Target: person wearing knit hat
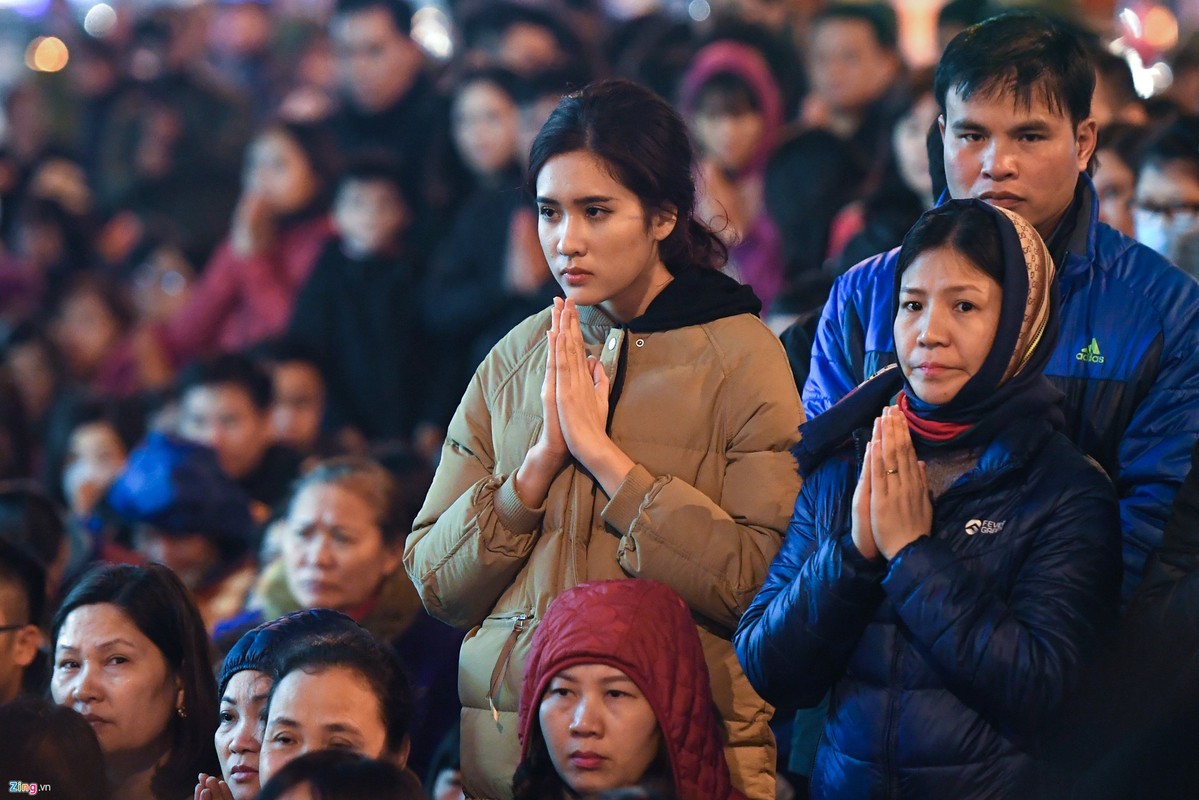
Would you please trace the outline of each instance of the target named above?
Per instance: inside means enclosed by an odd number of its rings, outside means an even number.
[[[648,579],[585,582],[563,593],[552,602],[534,637],[522,686],[518,725],[522,757],[514,779],[515,800],[551,800],[640,784],[660,788],[679,800],[721,800],[744,797],[732,787],[706,662],[690,611],[681,596],[664,584]]]
[[[738,657],[754,687],[775,706],[813,710],[820,734],[811,781],[812,798],[885,796],[978,798],[1017,797],[1035,780],[1043,733],[1079,684],[1102,637],[1115,623],[1121,572],[1119,518],[1116,494],[1105,473],[1062,434],[1061,394],[1043,374],[1058,337],[1058,286],[1050,253],[1031,223],[1009,210],[971,199],[949,201],[925,213],[904,239],[897,262],[892,317],[896,366],[886,368],[805,426],[796,457],[805,480],[783,546],[734,636]]]
[[[135,527],[135,539],[139,553],[170,568],[194,594],[209,632],[217,620],[230,616],[241,607],[255,576],[251,553],[255,530],[248,496],[223,473],[212,449],[155,431],[131,454],[125,469],[108,490],[107,505],[116,516]]]
[[[298,611],[260,625],[241,636],[224,660],[217,678],[220,709],[220,723],[215,733],[214,740],[223,779],[201,773],[195,792],[196,800],[254,800],[260,792],[259,755],[261,748],[261,719],[278,667],[293,653],[347,630],[359,628],[356,622],[345,615],[328,609]]]

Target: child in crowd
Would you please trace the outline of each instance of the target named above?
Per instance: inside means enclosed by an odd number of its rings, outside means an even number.
[[[272,441],[271,429],[272,387],[270,377],[245,356],[229,354],[194,364],[180,375],[178,392],[180,411],[178,432],[183,438],[213,448],[223,471],[254,501],[253,512],[256,523],[266,522],[271,508],[287,497],[291,483],[299,473],[300,459],[298,454]]]
[[[427,369],[427,345],[418,323],[420,317],[416,287],[420,271],[405,240],[412,220],[411,204],[405,194],[406,183],[398,164],[379,156],[363,156],[344,172],[334,199],[333,216],[338,236],[326,246],[298,297],[287,336],[311,351],[327,381],[326,423],[333,431],[352,430],[368,441],[407,442],[431,458],[443,436],[430,408],[432,396]]]
[[[271,376],[273,395],[270,422],[271,432],[274,442],[288,448],[305,457],[337,454],[340,450],[333,438],[322,431],[322,424],[326,408],[327,387],[320,366],[307,347],[289,340],[282,339],[268,342],[254,349],[252,355],[257,364]]]
[[[222,470],[212,450],[160,433],[152,433],[143,445],[131,454],[128,465],[109,490],[106,504],[122,521],[135,526],[134,539],[138,552],[148,560],[164,564],[176,574],[193,595],[208,630],[241,608],[257,573],[252,557],[255,528],[250,513],[250,499]]]

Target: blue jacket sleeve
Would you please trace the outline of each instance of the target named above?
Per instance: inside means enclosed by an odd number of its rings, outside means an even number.
[[[764,586],[741,619],[733,641],[744,671],[757,692],[770,703],[786,707],[809,707],[818,703],[843,674],[850,657],[882,598],[883,562],[869,562],[854,547],[848,531],[840,536],[816,528],[813,509],[820,481],[818,473],[803,484],[783,545],[768,571]]]
[[[871,360],[867,352],[873,348],[890,352],[890,318],[892,267],[898,251],[892,250],[861,262],[836,280],[823,310],[813,345],[809,375],[802,392],[802,399],[807,419],[811,419],[837,402],[868,377],[866,363]]]
[[[1162,546],[1163,531],[1177,491],[1188,471],[1190,448],[1199,436],[1199,332],[1199,284],[1176,269],[1168,269],[1145,292],[1161,299],[1161,349],[1155,372],[1145,372],[1152,383],[1128,423],[1119,444],[1119,471],[1115,479],[1120,500],[1120,517],[1124,538],[1125,573],[1122,594],[1126,601],[1140,581],[1149,555]]]
[[[1001,597],[974,573],[943,542],[926,536],[905,547],[892,561],[882,586],[905,627],[936,663],[950,689],[1009,736],[1026,742],[1077,686],[1084,662],[1101,635],[1114,624],[1119,580],[1119,536],[1114,495],[1096,467],[1095,479],[1084,489],[1062,498],[1039,531],[1009,596]]]
[[[845,274],[837,278],[822,312],[813,344],[809,374],[802,391],[802,402],[807,420],[811,419],[828,408],[855,387],[860,380],[853,367],[856,359],[860,368],[861,356],[856,357],[846,342],[845,326],[849,324],[846,315],[847,278]]]

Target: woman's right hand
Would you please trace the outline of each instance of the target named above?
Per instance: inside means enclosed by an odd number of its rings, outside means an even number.
[[[535,508],[540,506],[548,494],[549,487],[553,480],[569,461],[570,453],[562,433],[557,407],[556,389],[557,375],[557,338],[561,332],[561,320],[564,302],[561,298],[555,298],[551,314],[551,326],[547,336],[548,343],[545,375],[541,389],[543,424],[541,433],[537,441],[527,453],[515,476],[515,484],[518,496],[527,507]]]
[[[231,790],[225,782],[214,776],[200,773],[198,777],[198,782],[194,789],[193,800],[234,800]]]
[[[851,534],[853,542],[858,551],[868,560],[877,560],[880,556],[871,527],[871,481],[873,450],[872,443],[868,443],[863,461],[863,467],[852,499],[851,524]]]

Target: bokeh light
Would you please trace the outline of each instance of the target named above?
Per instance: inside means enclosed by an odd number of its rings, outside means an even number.
[[[1143,26],[1143,38],[1146,44],[1160,51],[1167,51],[1174,47],[1178,40],[1179,32],[1178,20],[1168,8],[1161,6],[1153,6],[1145,12],[1142,20]]]
[[[68,48],[62,40],[56,37],[36,37],[29,45],[26,51],[25,62],[27,67],[35,71],[49,73],[61,71],[67,65],[69,58]]]
[[[93,37],[102,38],[108,35],[114,28],[118,20],[115,10],[106,3],[98,3],[89,10],[85,16],[83,23],[84,30]]]

